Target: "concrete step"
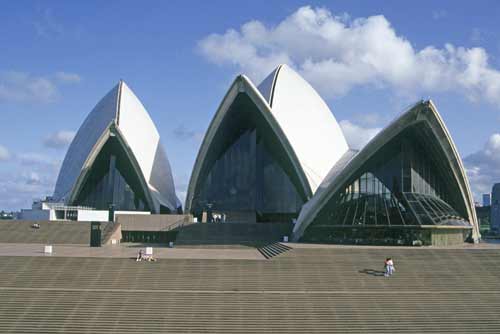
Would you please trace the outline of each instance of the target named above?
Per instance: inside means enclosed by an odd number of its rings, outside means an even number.
[[[341,248],[319,249],[298,247],[274,257],[272,261],[235,260],[161,259],[156,262],[136,262],[130,259],[106,258],[21,257],[0,257],[0,333],[270,333],[500,333],[500,327],[500,252],[496,250],[479,250],[368,248]],[[394,259],[397,271],[392,278],[380,276],[384,260],[388,255]],[[283,249],[282,244],[273,249]]]
[[[258,248],[259,252],[267,259],[277,256],[292,249],[293,248],[284,245],[280,243],[272,243],[274,244],[270,244],[263,247]]]
[[[290,235],[292,227],[292,225],[287,223],[234,223],[227,222],[223,223],[199,223],[179,228],[179,232],[176,241],[176,245],[186,245],[217,244],[224,245],[231,244],[263,245],[283,240],[283,235]]]

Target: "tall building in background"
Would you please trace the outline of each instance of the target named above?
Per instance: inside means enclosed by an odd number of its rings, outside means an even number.
[[[500,183],[497,183],[493,185],[491,196],[491,229],[496,231],[500,231]]]
[[[116,210],[129,211],[149,211],[153,213],[168,213],[181,211],[181,205],[176,195],[170,165],[163,147],[160,142],[160,136],[151,118],[138,98],[124,82],[120,81],[93,109],[80,127],[67,152],[57,179],[53,200],[69,206],[84,206],[106,211],[111,204]]]
[[[483,201],[482,205],[486,207],[486,206],[490,206],[491,204],[491,194],[483,194],[483,198],[482,196]]]

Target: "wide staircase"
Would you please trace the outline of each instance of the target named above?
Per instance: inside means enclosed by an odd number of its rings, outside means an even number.
[[[0,243],[29,243],[52,244],[82,244],[89,245],[90,241],[90,222],[44,221],[26,221],[10,220],[8,221],[0,221]],[[106,241],[107,236],[113,230],[113,223],[101,223],[101,238]],[[40,228],[32,228],[34,223],[39,224]]]
[[[110,242],[110,238],[116,230],[120,228],[120,224],[119,223],[107,222],[101,222],[101,241],[103,246],[109,242]]]
[[[0,257],[0,333],[306,333],[463,333],[500,333],[500,250],[401,249],[395,248],[296,248],[291,252],[286,252],[270,261],[247,260],[160,259],[156,262],[136,262],[132,259],[118,258],[10,257]],[[393,277],[385,278],[382,273],[383,259],[392,255],[397,270]]]
[[[271,244],[258,248],[259,252],[267,259],[270,259],[274,257],[282,254],[292,249],[292,248],[288,246],[278,242]]]
[[[288,223],[255,223],[233,222],[226,222],[224,223],[199,223],[186,226],[179,228],[176,243],[177,246],[204,247],[208,246],[245,247],[258,247],[284,240],[282,236],[290,236],[293,225]]]
[[[256,223],[257,219],[256,212],[254,211],[226,211],[225,213],[226,217],[226,221],[234,223]]]

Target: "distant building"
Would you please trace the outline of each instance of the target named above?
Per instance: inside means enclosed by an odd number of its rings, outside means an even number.
[[[485,205],[481,206],[477,206],[475,207],[476,211],[476,214],[480,228],[484,228],[486,229],[491,228],[490,224],[490,220],[491,206],[487,205],[488,206]]]
[[[95,208],[82,206],[68,206],[61,202],[54,202],[52,197],[48,197],[43,200],[35,200],[32,204],[32,209],[21,209],[21,210],[17,217],[18,220],[31,221],[106,221],[110,220],[109,214],[110,214],[109,210],[96,210]],[[134,214],[149,215],[150,211],[119,211],[117,210],[113,212],[113,221],[117,214]]]
[[[491,194],[483,194],[483,202],[482,204],[485,208],[486,207],[491,205]]]
[[[6,212],[2,210],[0,213],[0,220],[10,220],[14,218],[14,216],[13,212]]]
[[[499,231],[500,229],[500,183],[497,183],[493,185],[491,196],[491,229],[494,230]]]

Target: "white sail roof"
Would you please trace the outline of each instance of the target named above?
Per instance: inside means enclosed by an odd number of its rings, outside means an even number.
[[[271,112],[285,134],[300,162],[311,188],[314,193],[331,168],[348,150],[348,145],[341,129],[330,109],[313,87],[296,72],[285,64],[279,66],[257,87],[267,101],[271,108]]]
[[[473,238],[478,241],[480,234],[471,191],[467,176],[462,162],[455,145],[445,124],[431,100],[418,103],[400,116],[380,132],[359,152],[348,152],[337,164],[333,166],[331,171],[323,181],[316,193],[302,209],[293,231],[293,240],[299,240],[316,216],[332,197],[359,169],[369,159],[373,156],[393,138],[409,127],[418,124],[422,128],[424,123],[432,132],[434,142],[443,150],[440,160],[446,163],[452,173],[454,181],[460,191],[459,195],[466,212],[466,217],[473,229]]]
[[[158,212],[160,204],[166,206],[171,210],[175,210],[181,205],[175,194],[175,189],[170,166],[163,147],[160,142],[160,136],[154,124],[146,110],[138,98],[124,82],[120,81],[96,106],[87,117],[78,131],[69,148],[59,174],[54,193],[54,200],[69,202],[80,187],[84,175],[90,168],[95,158],[109,136],[111,127],[120,134],[132,159],[139,170],[141,179],[147,184],[146,194],[152,201],[152,209]]]
[[[300,180],[304,192],[308,197],[312,196],[333,165],[348,151],[348,146],[341,129],[327,105],[314,89],[299,75],[289,67],[285,65],[280,65],[257,87],[244,75],[238,76],[229,89],[219,107],[206,133],[194,166],[189,185],[185,208],[189,211],[200,180],[202,168],[213,141],[214,137],[236,98],[241,93],[248,95],[279,140],[290,161],[297,176]]]

